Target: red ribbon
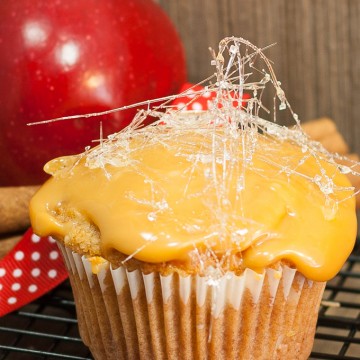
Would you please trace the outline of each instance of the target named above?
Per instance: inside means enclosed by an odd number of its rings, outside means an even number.
[[[179,110],[196,110],[194,111],[206,110],[209,108],[209,104],[214,101],[217,95],[217,92],[209,90],[204,92],[205,88],[199,85],[195,85],[190,83],[185,83],[180,90],[180,94],[184,94],[171,103],[176,106]],[[246,108],[247,102],[243,100],[250,99],[250,94],[244,93],[242,97],[242,107]],[[236,99],[236,95],[234,92],[229,94],[233,100],[233,104],[236,108],[238,105],[238,101],[233,99]]]
[[[4,257],[0,262],[0,317],[5,315],[33,301],[58,285],[68,277],[65,267],[58,248],[54,240],[50,237],[41,238],[36,235],[29,229],[11,252]],[[216,92],[210,91],[206,91],[202,86],[185,83],[180,91],[183,95],[173,101],[172,105],[182,110],[204,110],[208,109],[209,103],[214,100],[216,96]],[[251,98],[247,94],[243,94],[243,99]],[[246,107],[246,101],[241,104]],[[237,106],[236,99],[233,106]]]
[[[55,287],[68,277],[61,255],[60,251],[55,242],[51,237],[44,237],[40,238],[29,229],[18,243],[0,262],[0,317],[5,315],[31,302]]]

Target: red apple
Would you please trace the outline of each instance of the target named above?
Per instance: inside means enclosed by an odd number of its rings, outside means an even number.
[[[57,156],[80,152],[95,139],[99,139],[99,123],[102,119],[104,136],[121,129],[130,122],[136,110],[116,113],[108,116],[52,123],[47,125],[27,126],[28,123],[67,115],[101,111],[175,93],[186,79],[184,54],[181,42],[173,26],[161,8],[151,0],[0,0],[0,186],[33,184],[42,182],[45,178],[42,168],[46,161]]]

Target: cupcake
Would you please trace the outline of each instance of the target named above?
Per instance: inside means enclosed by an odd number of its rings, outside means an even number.
[[[254,110],[260,101],[255,94],[245,107],[238,101],[244,88],[242,75],[238,86],[230,86],[231,66],[241,69],[252,56],[237,57],[242,39],[231,38],[232,46],[227,41],[220,43],[221,55],[228,50],[230,65],[224,67],[224,58],[218,55],[214,61],[218,72],[218,80],[212,89],[218,93],[216,99],[208,111],[188,112],[168,108],[154,124],[141,128],[142,123],[152,111],[141,111],[130,126],[81,154],[52,160],[44,168],[52,176],[32,199],[30,207],[32,226],[38,235],[55,237],[62,251],[72,284],[82,339],[97,359],[308,359],[312,347],[319,307],[326,281],[336,275],[353,248],[356,234],[355,202],[351,186],[344,174],[352,169],[338,166],[334,158],[318,144],[310,141],[298,126],[289,129],[261,119]],[[272,81],[281,102],[288,105],[277,81]],[[264,74],[263,84],[274,76]]]

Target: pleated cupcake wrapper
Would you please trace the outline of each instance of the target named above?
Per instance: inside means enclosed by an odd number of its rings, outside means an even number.
[[[276,269],[268,269],[259,274],[247,268],[239,277],[230,271],[216,280],[198,276],[182,276],[177,273],[164,276],[156,272],[145,274],[139,270],[129,271],[123,266],[115,269],[106,261],[99,265],[95,275],[90,260],[60,245],[70,276],[77,308],[80,332],[84,341],[90,348],[96,359],[247,359],[307,359],[312,347],[318,309],[325,284],[309,281],[294,269],[286,266],[280,266]]]

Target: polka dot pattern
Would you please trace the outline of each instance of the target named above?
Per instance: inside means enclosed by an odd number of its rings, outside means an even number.
[[[9,305],[12,305],[16,303],[17,302],[17,298],[15,297],[9,297],[7,301]]]
[[[32,234],[31,237],[31,241],[34,243],[38,243],[41,239],[40,237],[34,234]]]
[[[13,274],[12,272],[13,277],[17,278],[21,277],[23,272],[22,271],[20,268],[16,268],[13,272]]]
[[[59,256],[59,252],[57,251],[54,251],[50,252],[49,256],[51,260],[56,260]]]
[[[24,252],[22,251],[17,251],[14,256],[15,260],[20,261],[24,259]]]
[[[40,237],[36,235],[29,229],[15,247],[7,256],[0,260],[0,317],[23,306],[39,297],[56,286],[67,278],[67,273],[61,256],[55,240],[49,237]]]
[[[31,259],[34,261],[38,261],[39,260],[41,256],[39,252],[38,251],[34,251],[31,255]]]
[[[180,93],[183,95],[175,99],[172,103],[175,109],[181,110],[183,111],[187,110],[194,111],[200,111],[209,109],[209,105],[213,103],[216,97],[216,92],[208,90],[201,86],[189,83],[185,83],[180,90]],[[243,99],[242,106],[246,108],[247,102],[243,101],[250,98],[249,94],[243,94]],[[234,106],[238,106],[238,101],[233,101]]]
[[[191,105],[192,110],[199,111],[203,110],[203,106],[200,102],[196,101],[197,102],[193,102]]]
[[[28,289],[29,292],[32,293],[36,292],[38,289],[37,285],[33,284],[29,286]]]
[[[34,268],[31,270],[31,274],[33,277],[37,277],[39,276],[41,271],[40,270],[39,268]]]
[[[51,278],[55,278],[57,275],[57,271],[53,269],[51,270],[49,270],[48,273],[48,277]]]
[[[13,283],[12,287],[11,285],[11,290],[16,291],[20,290],[21,286],[19,283]]]

